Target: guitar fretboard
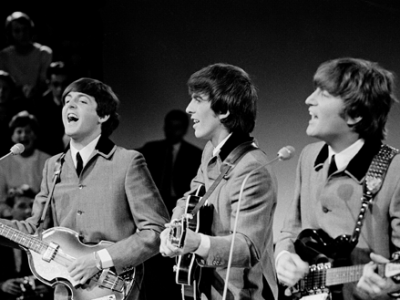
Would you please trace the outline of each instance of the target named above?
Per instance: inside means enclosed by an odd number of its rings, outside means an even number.
[[[303,279],[298,282],[298,287],[301,291],[305,291],[319,289],[351,282],[355,282],[359,280],[362,276],[363,270],[364,265],[358,265],[352,266],[325,269],[312,271]],[[379,275],[384,276],[385,272],[385,265],[379,265],[377,271]]]
[[[13,228],[4,224],[0,224],[0,236],[2,236],[16,243],[34,251],[40,254],[42,254],[48,247],[48,245],[37,238]]]

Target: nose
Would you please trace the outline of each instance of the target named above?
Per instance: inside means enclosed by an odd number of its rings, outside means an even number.
[[[316,89],[313,93],[306,98],[305,103],[307,105],[314,105],[315,103],[315,96],[317,91]]]
[[[193,104],[193,98],[189,103],[187,107],[186,108],[186,113],[190,114],[190,115],[194,113],[193,111],[193,107],[192,102]]]

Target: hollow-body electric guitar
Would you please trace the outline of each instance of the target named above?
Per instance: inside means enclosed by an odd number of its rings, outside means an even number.
[[[302,259],[310,264],[309,273],[294,286],[290,289],[294,298],[306,298],[311,295],[313,299],[319,294],[329,295],[333,287],[343,284],[358,281],[362,275],[364,265],[344,266],[349,263],[348,258],[353,247],[348,244],[347,236],[343,235],[333,239],[321,229],[305,229],[300,233],[295,242],[295,246],[296,252]],[[377,273],[383,277],[391,277],[400,274],[400,260],[397,259],[389,263],[378,265]]]
[[[51,286],[62,284],[68,288],[71,294],[71,299],[76,300],[124,300],[131,291],[135,278],[136,267],[122,274],[118,275],[110,269],[105,269],[97,274],[83,287],[70,276],[67,269],[70,263],[77,258],[105,248],[114,243],[103,241],[95,245],[86,245],[80,242],[79,238],[79,234],[72,230],[62,227],[54,227],[43,232],[42,240],[36,236],[27,234],[4,224],[0,224],[0,235],[18,244],[27,253],[29,265],[35,277],[45,284]]]
[[[193,217],[191,213],[197,204],[201,201],[202,197],[205,193],[205,185],[200,185],[197,189],[194,195],[188,195],[186,202],[185,213],[181,219],[173,220],[172,227],[169,238],[172,244],[179,248],[183,248],[187,230],[188,228],[195,232],[199,232],[206,233],[205,228],[209,227],[211,221],[203,222],[203,220],[207,218],[205,215],[209,215],[208,210],[204,205]],[[181,285],[182,291],[182,299],[200,299],[199,287],[201,275],[201,267],[198,267],[194,253],[187,253],[177,257],[177,263],[173,270],[176,272],[176,283]]]

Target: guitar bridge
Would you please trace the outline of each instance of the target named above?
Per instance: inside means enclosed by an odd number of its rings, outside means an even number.
[[[42,258],[44,261],[49,262],[54,258],[60,246],[52,242],[50,242],[50,243],[43,255]]]

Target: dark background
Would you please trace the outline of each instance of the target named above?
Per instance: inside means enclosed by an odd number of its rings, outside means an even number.
[[[377,62],[400,75],[400,44],[398,32],[400,28],[400,0],[278,0],[274,1],[246,0],[239,1],[211,0],[157,0],[47,1],[31,1],[3,1],[0,17],[3,21],[12,11],[21,10],[31,16],[36,25],[36,40],[51,47],[54,52],[54,60],[63,59],[74,62],[81,74],[99,79],[112,86],[121,100],[121,125],[112,137],[116,143],[129,148],[138,148],[148,141],[163,138],[162,126],[164,115],[172,108],[184,109],[190,99],[186,87],[186,81],[192,73],[207,65],[218,62],[224,62],[240,66],[252,76],[259,92],[258,119],[254,134],[263,150],[272,158],[282,146],[291,145],[297,149],[297,154],[291,161],[278,163],[274,167],[279,183],[279,196],[274,229],[275,233],[279,230],[286,206],[292,197],[296,165],[299,151],[308,143],[314,141],[306,136],[305,131],[309,118],[304,100],[313,91],[312,76],[319,64],[329,59],[345,56],[359,57]],[[400,147],[400,109],[397,104],[393,109],[388,123],[389,133],[387,142],[396,147]],[[200,147],[204,145],[203,141],[196,140],[190,128],[187,139]],[[0,30],[0,46],[5,47],[4,28]]]

